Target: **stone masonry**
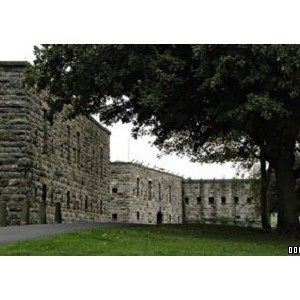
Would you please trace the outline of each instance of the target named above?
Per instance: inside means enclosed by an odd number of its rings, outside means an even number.
[[[122,162],[111,163],[112,180],[111,181],[111,201],[112,205],[111,210],[113,213],[112,217],[116,220],[138,223],[150,224],[163,223],[182,223],[182,178],[171,174],[142,166],[138,164]]]
[[[108,208],[110,179],[109,148],[109,140],[110,132],[90,117],[81,116],[71,121],[65,121],[61,114],[55,117],[53,127],[46,120],[47,108],[41,95],[30,94],[21,88],[21,78],[26,63],[21,62],[1,62],[0,67],[0,203],[6,210],[5,223],[12,225],[53,222],[98,221],[105,221],[109,215]]]
[[[255,196],[253,181],[236,179],[224,180],[183,180],[183,214],[185,222],[190,223],[212,223],[235,224],[246,225],[250,226],[255,225],[260,225],[259,219],[258,200]]]
[[[247,180],[185,180],[181,177],[134,163],[126,162],[110,162],[110,132],[90,116],[80,116],[68,121],[63,112],[55,115],[53,125],[48,124],[47,115],[48,108],[45,100],[47,95],[41,94],[37,95],[24,90],[21,85],[21,78],[26,66],[26,62],[0,62],[0,226],[44,223],[109,221],[147,224],[168,223],[229,223],[245,225],[256,225],[259,220],[257,208],[257,200],[253,195],[251,182]]]

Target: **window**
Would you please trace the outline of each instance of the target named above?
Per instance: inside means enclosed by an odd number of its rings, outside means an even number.
[[[209,197],[208,200],[209,200],[209,204],[214,204],[214,197]]]
[[[185,197],[185,204],[189,204],[189,197]]]
[[[234,202],[235,204],[239,204],[239,197],[234,197]]]
[[[197,204],[201,204],[201,197],[197,197]]]
[[[85,209],[87,212],[88,208],[88,196],[86,196],[85,201]]]
[[[81,133],[77,132],[77,163],[79,167],[80,163],[81,153],[80,140],[80,134]]]
[[[100,204],[100,213],[102,216],[103,212],[103,202],[101,199]]]
[[[47,194],[47,185],[43,184],[42,187],[42,201],[45,202],[46,202]]]
[[[150,181],[152,180],[148,181],[148,199],[151,200],[152,200],[152,181]]]
[[[140,214],[141,213],[137,212],[137,220],[140,220]]]
[[[69,209],[70,205],[70,191],[67,191],[67,195],[66,193],[67,199],[67,206]]]
[[[168,196],[169,202],[171,202],[172,194],[172,189],[170,185],[169,184],[168,191]]]
[[[48,151],[48,144],[47,146],[48,140],[48,136],[47,119],[47,112],[44,108],[43,113],[43,152],[45,155]]]
[[[221,204],[226,204],[226,197],[222,196],[224,197],[221,197]]]
[[[139,196],[140,194],[140,180],[141,179],[137,178],[136,185],[136,195]]]
[[[252,203],[252,198],[250,197],[247,198],[247,203],[250,204]]]
[[[162,198],[161,187],[161,183],[158,184],[158,188],[159,200],[163,199]]]
[[[71,154],[70,149],[70,126],[67,126],[67,159],[69,162],[71,157],[70,152]]]
[[[115,194],[119,191],[118,190],[115,186],[113,189],[112,187],[112,193]]]
[[[112,220],[117,220],[117,214],[115,213],[113,214],[112,215]]]
[[[103,149],[101,146],[100,151],[100,174],[102,178],[104,174],[104,168],[103,164],[104,165],[103,153]]]

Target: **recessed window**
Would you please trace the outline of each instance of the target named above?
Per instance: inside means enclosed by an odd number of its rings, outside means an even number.
[[[137,182],[136,191],[138,197],[140,194],[140,180],[141,179],[137,178],[137,181],[136,184]]]
[[[187,197],[185,197],[185,204],[189,204],[189,198]]]
[[[250,197],[247,198],[247,203],[250,204],[252,203],[252,198]]]
[[[67,191],[67,195],[66,193],[67,199],[67,206],[69,209],[70,205],[70,191]]]
[[[115,213],[113,214],[112,215],[112,220],[117,220],[117,214]]]
[[[151,200],[152,200],[152,181],[150,181],[152,180],[148,181],[148,199]]]
[[[140,218],[140,214],[141,213],[137,212],[137,220],[141,219]]]
[[[201,204],[201,197],[197,197],[197,204]]]
[[[46,202],[47,194],[47,185],[43,184],[42,187],[42,201],[45,202]]]
[[[239,203],[239,197],[234,197],[234,203],[237,204]]]
[[[208,200],[209,200],[209,204],[214,204],[214,197],[209,197]]]
[[[221,197],[221,204],[226,204],[226,197],[222,196],[224,197]]]
[[[115,186],[115,188],[112,188],[112,193],[115,194],[119,191],[118,190]]]
[[[171,202],[172,198],[172,188],[170,185],[168,188],[168,194],[169,202]]]
[[[236,219],[240,219],[241,217],[238,215],[235,216]]]
[[[85,210],[89,209],[88,208],[88,196],[86,196],[85,201]]]

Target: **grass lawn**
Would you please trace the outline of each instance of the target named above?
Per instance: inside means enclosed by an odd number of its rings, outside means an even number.
[[[170,256],[177,255],[254,255],[287,255],[288,246],[292,246],[300,245],[300,241],[286,238],[276,234],[275,232],[267,233],[257,229],[230,226],[212,225],[163,225],[159,227],[146,225],[145,226],[128,228],[109,228],[75,232],[76,233],[65,234],[50,238],[37,239],[29,241],[16,243],[8,246],[0,247],[0,255],[22,255],[27,256],[31,255],[40,256],[49,255],[53,256],[58,255],[112,255],[116,256],[127,255],[135,256],[140,255],[146,256],[151,255],[166,255]]]

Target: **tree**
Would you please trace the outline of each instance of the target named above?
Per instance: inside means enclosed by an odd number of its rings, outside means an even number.
[[[275,171],[278,197],[278,229],[287,233],[299,233],[300,229],[296,199],[295,182],[293,174],[296,146],[300,129],[300,46],[294,45],[44,45],[35,49],[36,59],[33,66],[28,67],[25,83],[30,86],[35,86],[39,89],[46,89],[53,96],[48,99],[52,114],[62,109],[65,104],[71,104],[73,108],[72,116],[83,114],[100,113],[102,121],[108,124],[120,120],[124,122],[133,121],[135,136],[146,130],[156,136],[155,144],[169,151],[187,154],[193,159],[204,161],[216,161],[233,157],[230,149],[241,150],[242,156],[247,155],[245,145],[251,144],[260,149],[264,159],[272,165]]]

